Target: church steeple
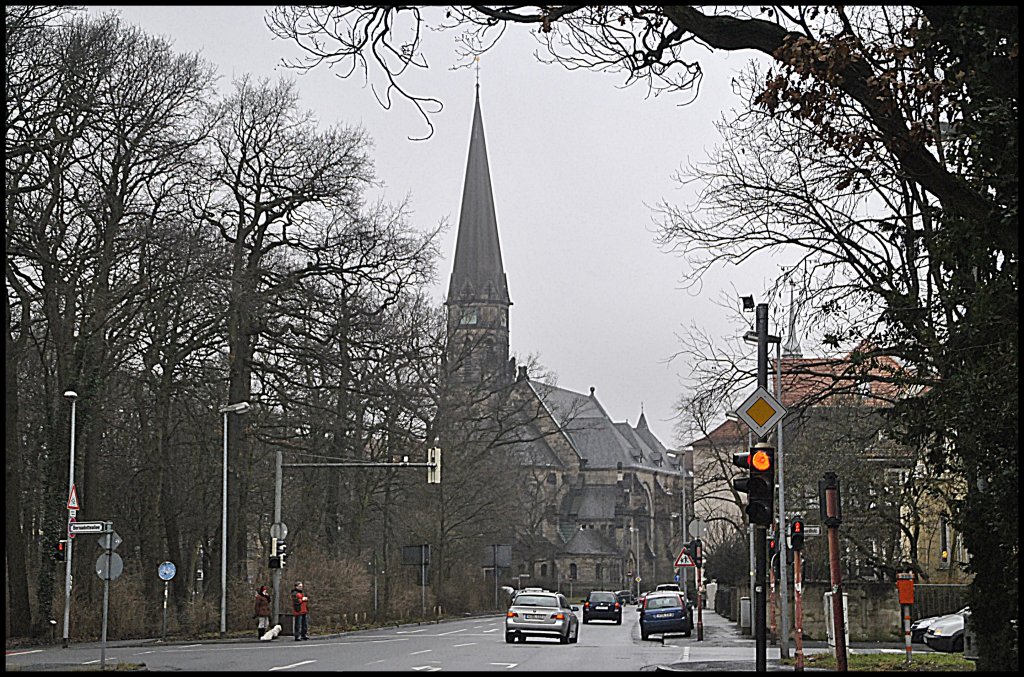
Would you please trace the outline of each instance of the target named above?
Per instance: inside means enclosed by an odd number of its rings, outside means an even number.
[[[508,310],[511,305],[502,261],[482,118],[478,83],[477,88],[454,261],[446,303],[448,307],[448,346],[447,355],[449,372],[461,371],[461,380],[474,380],[494,376],[500,384],[511,383],[515,368],[509,366]]]

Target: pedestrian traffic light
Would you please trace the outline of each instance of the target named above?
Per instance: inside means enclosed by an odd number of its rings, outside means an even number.
[[[55,561],[65,561],[65,550],[66,540],[60,539],[52,543],[53,547],[51,553],[51,559]]]
[[[689,552],[694,563],[697,568],[702,568],[702,543],[700,539],[695,539],[689,543]]]
[[[286,564],[287,548],[287,544],[283,541],[278,541],[277,548],[278,555],[277,556],[279,563],[279,568],[285,568]]]
[[[428,451],[428,469],[427,484],[437,484],[441,483],[441,449],[438,447],[431,447]]]
[[[759,443],[749,452],[733,454],[733,465],[747,469],[750,475],[732,480],[735,490],[749,495],[746,511],[751,523],[766,526],[772,524],[774,473],[774,449],[766,444]]]
[[[769,558],[774,558],[778,552],[778,545],[776,539],[774,535],[769,536],[768,540]]]
[[[792,521],[790,526],[791,534],[791,545],[794,550],[799,551],[803,549],[804,535],[804,523],[801,516],[797,516]]]

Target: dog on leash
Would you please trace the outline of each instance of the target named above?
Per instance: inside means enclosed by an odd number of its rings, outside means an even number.
[[[261,637],[261,641],[270,641],[276,638],[280,634],[282,627],[279,623],[270,629]]]

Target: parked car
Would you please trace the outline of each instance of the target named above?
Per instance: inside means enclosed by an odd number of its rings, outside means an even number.
[[[685,637],[690,637],[693,627],[693,621],[691,613],[682,595],[676,592],[666,591],[649,593],[644,601],[639,620],[642,640],[647,640],[651,634],[663,634],[682,633]]]
[[[510,644],[516,640],[525,643],[527,637],[545,637],[558,638],[561,644],[576,643],[579,637],[579,620],[575,613],[579,608],[571,605],[563,594],[548,592],[524,592],[516,596],[507,612],[505,623],[505,641]]]
[[[582,614],[583,623],[587,624],[592,620],[611,620],[621,625],[622,619],[622,605],[616,593],[609,591],[592,591],[587,600],[583,603]]]
[[[946,615],[937,615],[916,620],[911,625],[911,639],[912,643],[923,643],[925,633],[931,623]],[[968,610],[968,606],[956,612],[957,614],[961,614]]]
[[[640,594],[636,601],[638,614],[642,610],[644,601],[647,595],[652,593],[648,591]]]
[[[655,591],[669,591],[682,592],[678,583],[665,583],[663,584],[658,584],[655,589]]]
[[[632,590],[619,590],[615,592],[620,602],[624,607],[627,604],[636,604],[636,597]]]
[[[940,617],[930,623],[924,637],[925,644],[936,651],[951,652],[962,652],[964,648],[964,637],[965,617],[970,614],[969,606],[956,613]]]

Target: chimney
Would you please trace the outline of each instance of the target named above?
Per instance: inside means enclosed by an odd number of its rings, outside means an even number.
[[[518,374],[517,381],[525,381],[529,380],[527,372],[527,366],[518,366]]]
[[[595,387],[591,386],[590,389],[590,396],[593,397],[595,392]]]

